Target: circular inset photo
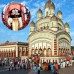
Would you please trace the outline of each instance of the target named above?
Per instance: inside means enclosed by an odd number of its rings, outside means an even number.
[[[12,30],[17,31],[21,30],[27,26],[30,20],[30,12],[28,8],[28,7],[21,3],[17,2],[13,2],[9,4],[3,9],[2,16],[2,20],[5,26]]]

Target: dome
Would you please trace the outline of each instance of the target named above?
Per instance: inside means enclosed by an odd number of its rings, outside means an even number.
[[[69,24],[66,22],[64,26],[64,28],[69,28]]]
[[[37,14],[40,13],[42,14],[42,11],[39,7],[39,11],[38,9]]]
[[[62,12],[59,10],[57,13],[57,15],[62,15]]]
[[[55,9],[55,8],[52,4],[50,8],[51,9]]]
[[[56,21],[57,19],[57,18],[54,14],[51,18],[52,21]]]
[[[31,23],[30,22],[30,27],[35,27],[35,22],[34,24],[33,19]]]
[[[51,6],[55,8],[54,3],[50,0],[48,0],[45,5],[45,9],[48,8],[52,7]]]

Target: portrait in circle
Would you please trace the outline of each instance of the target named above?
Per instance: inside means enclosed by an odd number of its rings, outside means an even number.
[[[18,31],[23,29],[29,24],[30,18],[30,12],[27,6],[21,3],[17,2],[13,2],[9,4],[3,9],[2,16],[2,20],[5,26],[14,31]]]

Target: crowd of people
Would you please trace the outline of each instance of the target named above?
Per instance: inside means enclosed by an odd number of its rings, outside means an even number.
[[[38,74],[36,73],[40,74],[40,70],[49,70],[54,74],[59,74],[58,71],[58,69],[70,67],[68,66],[72,66],[72,62],[68,61],[61,62],[57,63],[58,62],[54,63],[56,62],[53,63],[49,62],[51,63],[42,62],[44,63],[38,62],[33,62],[32,57],[31,58],[27,58],[24,60],[19,60],[19,61],[15,59],[16,60],[2,60],[2,66],[9,66],[9,72],[10,70],[14,71],[12,70],[17,70],[17,68],[24,69],[24,70],[28,69],[32,69],[34,74]]]

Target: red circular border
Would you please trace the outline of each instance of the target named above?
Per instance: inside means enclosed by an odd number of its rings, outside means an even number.
[[[23,29],[27,26],[29,22],[31,17],[30,12],[29,10],[28,16],[26,22],[25,19],[23,10],[21,10],[22,14],[23,14],[22,21],[23,26],[20,28],[18,28],[18,30],[22,30]],[[3,15],[6,15],[4,14],[2,14],[2,20],[5,26],[12,30],[11,26],[9,25],[8,24],[5,18],[3,18]],[[20,2],[20,4],[22,8],[22,4]],[[8,9],[7,7],[6,12]],[[10,2],[10,4],[11,4],[11,3]],[[7,6],[8,6],[8,5],[7,4]]]

